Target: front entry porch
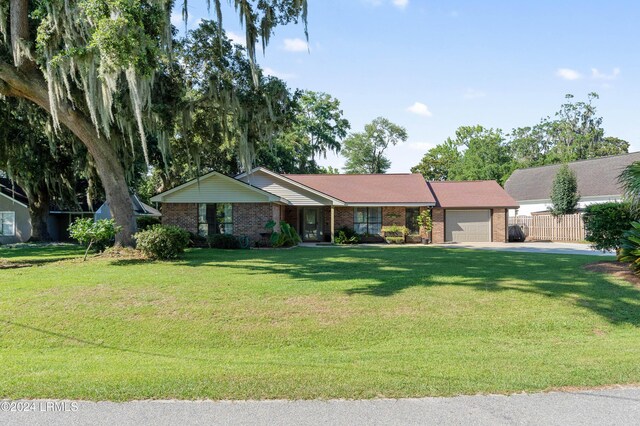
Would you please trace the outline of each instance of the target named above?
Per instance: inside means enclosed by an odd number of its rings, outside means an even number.
[[[334,242],[335,222],[335,210],[333,206],[287,206],[285,209],[284,220],[296,229],[303,242]]]

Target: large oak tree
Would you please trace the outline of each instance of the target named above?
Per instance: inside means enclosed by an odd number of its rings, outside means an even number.
[[[123,230],[117,237],[117,244],[133,245],[132,236],[136,228],[126,176],[127,165],[125,152],[141,150],[148,160],[147,137],[152,134],[165,153],[172,129],[154,107],[152,94],[163,89],[158,84],[158,74],[164,72],[171,61],[172,33],[170,18],[173,2],[166,0],[0,0],[0,94],[30,101],[49,113],[55,127],[65,126],[84,144],[92,157],[114,217]],[[245,27],[248,55],[251,62],[255,63],[256,45],[259,39],[264,50],[275,27],[302,19],[306,24],[307,0],[230,0]],[[219,22],[222,23],[222,0],[210,0]]]

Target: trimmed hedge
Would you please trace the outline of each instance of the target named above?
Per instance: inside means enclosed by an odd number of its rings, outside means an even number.
[[[189,233],[181,228],[174,226],[155,225],[144,231],[139,232],[134,235],[137,244],[137,248],[150,258],[160,259],[165,260],[177,258],[182,254],[189,243],[190,237]]]
[[[619,250],[621,246],[624,233],[632,228],[632,222],[636,219],[628,203],[609,202],[607,203],[589,205],[585,210],[583,218],[585,226],[586,237],[586,241],[590,242],[595,249],[604,251],[613,250]]]

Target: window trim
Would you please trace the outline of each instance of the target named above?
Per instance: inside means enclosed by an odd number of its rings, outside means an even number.
[[[5,237],[14,237],[16,234],[16,212],[14,211],[0,211],[0,236]],[[12,228],[12,232],[9,234],[4,234],[2,230],[3,228],[3,218],[5,214],[9,215],[13,215]]]

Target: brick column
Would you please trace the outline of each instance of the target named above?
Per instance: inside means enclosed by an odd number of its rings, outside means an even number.
[[[433,224],[432,233],[432,242],[437,244],[445,242],[445,214],[444,209],[440,208],[432,208],[432,220]]]
[[[507,220],[508,218],[506,209],[492,209],[492,242],[507,242],[507,228],[508,230]]]

